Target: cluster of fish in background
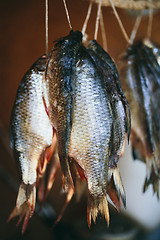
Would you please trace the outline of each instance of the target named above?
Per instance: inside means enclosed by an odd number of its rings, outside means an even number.
[[[121,59],[119,66],[122,88],[122,92],[118,71],[112,59],[94,39],[84,45],[82,41],[83,35],[78,31],[71,31],[69,35],[56,41],[53,48],[49,54],[41,57],[36,61],[25,75],[18,89],[12,113],[10,126],[11,146],[19,162],[22,179],[17,199],[16,206],[11,214],[10,219],[19,215],[21,221],[24,216],[23,232],[25,231],[29,219],[34,213],[37,192],[38,200],[43,204],[54,181],[56,173],[61,168],[63,187],[67,193],[68,202],[78,189],[78,182],[85,179],[87,181],[88,191],[87,218],[90,227],[92,218],[94,223],[99,212],[105,218],[109,225],[109,214],[107,196],[108,195],[118,210],[122,204],[126,206],[126,198],[125,193],[117,165],[120,157],[123,155],[126,139],[130,137],[132,145],[134,159],[139,159],[147,164],[147,174],[144,186],[144,191],[152,183],[154,191],[159,197],[160,159],[159,155],[160,133],[159,93],[160,89],[160,68],[159,64],[160,50],[148,40],[142,41],[131,45]],[[45,175],[47,168],[47,178]]]
[[[130,108],[131,112],[131,123],[132,121],[131,134],[130,138],[132,145],[132,151],[133,159],[138,159],[142,161],[146,164],[146,170],[147,172],[143,190],[146,191],[146,190],[150,184],[153,185],[153,190],[156,194],[159,199],[160,175],[160,49],[153,43],[147,38],[135,43],[128,47],[127,51],[123,55],[119,64],[119,68],[121,77],[121,83],[126,97],[129,103]]]

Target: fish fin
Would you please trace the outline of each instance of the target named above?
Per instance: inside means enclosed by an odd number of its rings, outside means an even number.
[[[71,173],[69,161],[69,159],[67,159],[66,161],[65,159],[65,164],[62,165],[61,163],[62,175],[62,179],[63,187],[66,192],[68,192],[70,188],[74,189],[75,188],[73,179]],[[62,162],[61,160],[60,162]]]
[[[84,171],[77,162],[75,162],[76,164],[77,170],[82,181],[86,180],[87,182],[87,179],[85,175]]]
[[[117,210],[118,212],[121,206],[121,202],[118,196],[118,194],[114,183],[113,176],[112,176],[110,181],[107,187],[107,194],[108,194],[110,198]]]
[[[17,198],[16,206],[13,210],[8,219],[9,222],[13,217],[20,216],[19,220],[17,224],[18,225],[19,225],[23,218],[24,216],[24,220],[22,230],[22,234],[24,233],[26,229],[28,224],[29,218],[31,218],[34,212],[35,207],[36,195],[36,189],[35,185],[37,184],[29,185],[27,185],[23,183],[20,186]]]
[[[100,197],[96,197],[96,198],[89,194],[88,198],[87,211],[87,218],[88,226],[90,229],[91,223],[92,218],[95,224],[96,223],[96,219],[98,215],[99,212],[102,216],[104,216],[107,222],[108,227],[109,225],[109,212],[107,199],[106,195],[104,195]]]
[[[146,177],[149,182],[149,180],[152,174],[152,172],[156,173],[154,174],[158,176],[158,169],[156,161],[154,155],[149,156],[151,157],[147,156],[146,159]]]
[[[51,189],[55,179],[55,177],[57,173],[60,168],[60,164],[57,150],[56,148],[53,154],[52,158],[48,166],[47,171],[47,177],[41,179],[41,181],[39,185],[38,192],[38,199],[40,203],[41,207],[40,206],[40,210],[44,204]]]
[[[114,168],[109,168],[108,173],[108,184],[112,183],[111,184],[113,185],[111,186],[115,186],[114,191],[116,190],[117,194],[115,195],[114,193],[114,200],[116,204],[117,202],[117,207],[116,205],[117,209],[120,203],[119,201],[122,200],[124,207],[126,207],[126,197],[124,189],[121,178],[119,171],[117,167]],[[113,184],[114,182],[114,185]]]
[[[54,182],[57,171],[60,169],[60,164],[58,154],[56,151],[53,155],[53,157],[52,162],[53,160],[53,166],[52,164],[51,169],[48,177],[46,191],[47,196],[48,194],[51,189]]]
[[[86,189],[86,183],[87,185],[86,181],[83,180],[86,179],[84,172],[84,171],[80,166],[74,159],[75,158],[70,158],[70,168],[72,177],[74,184],[75,188],[74,186],[74,191],[76,194],[76,200],[79,201],[84,193]]]
[[[159,196],[160,186],[160,181],[158,178],[153,184],[153,192],[156,193],[157,197],[158,201],[159,200]]]
[[[67,193],[67,195],[65,203],[62,209],[61,210],[61,211],[53,226],[54,228],[56,226],[61,219],[63,215],[66,208],[71,200],[74,193],[73,189],[71,188],[70,188]]]
[[[153,193],[155,194],[156,193],[157,194],[157,198],[159,199],[159,195],[160,181],[158,178],[154,180],[152,178],[148,179],[147,178],[146,176],[145,181],[143,187],[143,193],[145,193],[150,185],[151,184],[153,188]]]
[[[160,179],[155,173],[153,166],[152,165],[152,169],[151,167],[149,178],[148,176],[146,176],[143,188],[143,192],[147,192],[146,191],[151,183],[151,186],[152,184],[153,190],[154,195],[155,193],[157,194],[157,198],[159,199],[160,183]]]
[[[37,175],[42,176],[43,176],[46,170],[47,164],[47,162],[48,164],[50,160],[56,147],[56,141],[57,143],[56,135],[55,133],[52,139],[52,144],[48,147],[46,149],[41,158],[41,160],[39,166],[37,170]]]
[[[125,136],[122,147],[120,155],[120,159],[124,154],[125,149],[126,139],[127,135],[125,133]]]

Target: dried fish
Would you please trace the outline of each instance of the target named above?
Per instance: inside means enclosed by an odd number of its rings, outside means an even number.
[[[131,139],[133,150],[133,157],[140,159],[146,163],[147,169],[147,174],[144,187],[144,191],[146,190],[148,185],[152,183],[154,191],[159,197],[159,189],[160,155],[159,151],[160,147],[160,111],[159,113],[160,105],[160,73],[159,56],[160,58],[159,50],[149,39],[145,39],[142,41],[140,41],[130,46],[129,47],[126,52],[123,56],[120,63],[120,68],[122,84],[122,87],[129,103],[131,111],[132,126],[131,133]]]
[[[36,185],[40,177],[44,175],[47,163],[53,153],[53,158],[48,170],[48,174],[47,187],[45,184],[45,177],[41,180],[38,193],[39,200],[43,203],[53,183],[57,171],[61,165],[64,187],[67,192],[67,199],[63,209],[56,222],[60,220],[64,210],[77,187],[78,189],[80,179],[86,178],[88,189],[88,202],[87,213],[88,225],[91,226],[91,219],[95,222],[98,214],[104,215],[109,225],[109,214],[107,196],[108,193],[117,208],[126,203],[124,190],[119,171],[117,166],[119,159],[122,154],[126,136],[130,134],[130,112],[128,103],[122,91],[118,73],[114,62],[96,41],[90,41],[86,49],[82,43],[82,34],[78,31],[71,31],[69,35],[57,40],[48,58],[43,57],[38,60],[25,75],[19,87],[16,98],[12,114],[11,123],[11,144],[17,155],[21,165],[22,179],[22,183],[20,187],[16,206],[11,215],[10,218],[20,214],[20,222],[24,215],[23,233],[26,228],[28,220],[33,214],[35,205]]]
[[[48,114],[51,121],[52,125],[56,132],[57,138],[57,143],[58,153],[61,165],[62,170],[64,175],[64,182],[66,189],[70,188],[70,187],[74,188],[73,183],[72,177],[70,172],[68,154],[68,150],[72,125],[72,118],[74,106],[75,90],[75,76],[76,58],[77,52],[79,48],[82,43],[82,36],[81,32],[77,31],[70,31],[69,35],[56,41],[55,45],[51,52],[51,55],[48,62],[46,70],[44,85],[45,87],[43,93]]]
[[[47,56],[43,56],[34,63],[24,76],[19,86],[16,97],[12,112],[10,127],[10,136],[11,146],[20,164],[20,169],[22,178],[22,182],[20,186],[17,199],[16,206],[11,214],[9,218],[10,219],[16,216],[20,215],[19,223],[25,215],[25,218],[22,231],[23,233],[26,229],[29,218],[32,217],[34,211],[36,198],[36,186],[38,183],[38,179],[40,175],[43,175],[46,165],[50,158],[54,149],[54,143],[52,142],[53,136],[53,130],[48,117],[43,103],[42,94],[42,79],[44,75],[44,71],[46,66]]]

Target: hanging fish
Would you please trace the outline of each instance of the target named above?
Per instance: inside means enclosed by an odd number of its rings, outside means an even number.
[[[63,180],[66,190],[70,188],[74,189],[73,180],[70,171],[68,154],[68,150],[70,141],[70,137],[72,126],[72,118],[74,106],[75,90],[75,76],[76,58],[77,52],[79,48],[82,43],[82,36],[81,32],[77,31],[71,31],[69,35],[56,41],[55,45],[51,52],[46,69],[44,85],[45,87],[43,93],[45,101],[46,108],[53,127],[56,132],[58,153],[64,178]]]
[[[48,162],[54,150],[55,142],[56,141],[52,141],[53,137],[53,130],[46,112],[43,101],[42,96],[42,80],[46,66],[47,56],[42,56],[34,63],[24,76],[19,86],[16,97],[12,112],[11,120],[10,125],[10,138],[11,146],[20,164],[21,175],[22,177],[22,182],[20,186],[17,199],[16,206],[11,214],[9,218],[10,219],[16,216],[20,215],[19,223],[25,215],[22,231],[23,233],[26,229],[29,218],[32,217],[35,208],[36,194],[36,186],[37,186],[39,177],[44,174],[47,162]]]
[[[120,205],[120,197],[125,205],[125,194],[117,166],[124,142],[126,132],[128,132],[130,124],[130,116],[126,117],[126,108],[129,115],[129,107],[120,87],[118,73],[114,64],[114,63],[107,53],[100,47],[96,41],[90,41],[87,50],[82,45],[78,53],[76,69],[76,79],[75,102],[73,121],[69,154],[69,156],[75,160],[84,172],[85,177],[87,180],[89,193],[88,200],[88,225],[90,226],[92,217],[95,223],[98,212],[105,216],[109,225],[109,218],[108,205],[106,195],[108,193],[118,209]]]
[[[69,200],[74,191],[69,190],[76,187],[77,173],[88,182],[88,225],[90,226],[92,217],[95,222],[98,212],[106,217],[107,222],[109,223],[109,217],[107,197],[107,187],[109,184],[108,190],[110,197],[113,192],[114,197],[112,198],[118,206],[120,197],[125,203],[125,194],[117,167],[117,163],[122,150],[126,134],[130,126],[129,107],[120,87],[118,74],[115,66],[109,55],[103,53],[99,54],[90,46],[90,50],[85,48],[82,44],[82,34],[77,31],[75,32],[71,31],[69,35],[62,39],[58,40],[51,52],[51,55],[46,68],[45,79],[44,83],[45,87],[43,94],[47,111],[53,127],[56,131],[57,139],[58,154],[60,159],[62,171],[64,175],[64,182],[68,192]],[[97,61],[101,61],[103,65],[101,68]],[[117,143],[114,148],[114,141]],[[94,60],[93,55],[97,55]],[[110,85],[114,86],[110,90]],[[111,78],[114,83],[112,84]],[[115,101],[113,99],[114,95]]]
[[[98,212],[104,215],[109,224],[109,217],[107,197],[106,195],[107,187],[108,168],[110,149],[110,141],[113,121],[110,100],[108,96],[103,78],[98,71],[95,64],[84,46],[81,46],[78,52],[75,73],[75,77],[76,81],[75,86],[75,101],[72,124],[72,128],[70,140],[69,153],[70,158],[78,164],[84,173],[85,178],[87,179],[88,187],[88,208],[87,212],[88,220],[89,227],[91,223],[91,216],[95,222]]]
[[[130,46],[129,47],[126,52],[123,56],[120,63],[120,68],[122,83],[122,87],[129,103],[131,111],[132,126],[131,131],[131,137],[133,156],[134,159],[139,159],[146,163],[147,169],[147,173],[145,182],[144,187],[144,191],[146,190],[149,184],[153,184],[153,189],[159,197],[160,171],[160,51],[149,39],[145,39],[142,41],[140,41]]]
[[[111,151],[109,159],[108,182],[109,186],[107,191],[110,197],[115,204],[118,209],[120,205],[120,203],[118,199],[122,198],[123,204],[126,205],[125,194],[117,166],[119,159],[123,154],[126,134],[128,137],[128,141],[129,139],[131,125],[130,118],[130,111],[128,103],[125,97],[121,88],[119,76],[118,72],[115,65],[113,61],[110,57],[96,41],[93,40],[89,42],[88,51],[90,55],[95,62],[96,66],[104,77],[104,79],[108,96],[110,96],[110,100],[112,111],[113,116],[112,137],[111,135],[112,140],[110,148],[111,148]],[[110,186],[116,186],[115,190]]]

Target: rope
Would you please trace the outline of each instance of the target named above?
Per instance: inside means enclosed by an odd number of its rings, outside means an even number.
[[[116,17],[120,27],[125,38],[127,42],[128,44],[129,42],[129,38],[126,32],[122,23],[118,14],[114,5],[113,0],[110,0],[110,3],[114,12],[115,16]]]
[[[130,44],[133,44],[135,37],[137,33],[137,31],[139,27],[142,17],[142,10],[139,16],[138,14],[138,17],[137,17],[132,31],[131,34],[129,41]]]
[[[82,30],[82,34],[84,35],[86,31],[87,25],[90,17],[92,6],[93,3],[91,2],[90,1],[87,13],[86,18],[83,25]]]
[[[102,37],[103,47],[106,52],[108,48],[107,47],[107,41],[105,28],[104,23],[102,10],[101,8],[100,20],[100,24]]]
[[[150,38],[151,38],[152,25],[153,19],[153,9],[149,9],[149,20],[147,33],[147,37]]]
[[[45,33],[46,37],[45,35],[46,39],[46,56],[48,53],[48,0],[45,0]]]
[[[70,30],[72,30],[72,28],[70,20],[69,13],[67,7],[66,2],[67,1],[63,0],[64,5],[67,18]]]
[[[99,0],[98,10],[97,11],[97,15],[95,29],[94,39],[97,40],[98,30],[100,17],[101,9],[101,4],[102,0]]]

